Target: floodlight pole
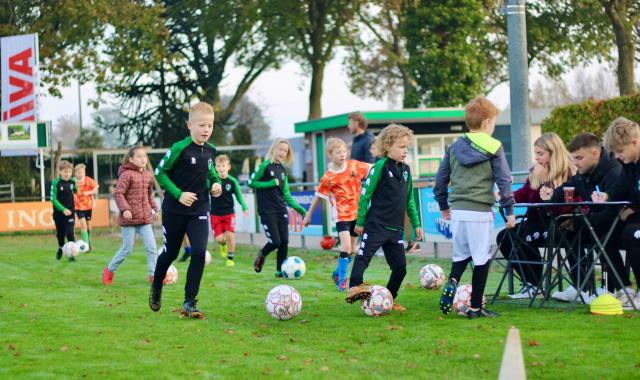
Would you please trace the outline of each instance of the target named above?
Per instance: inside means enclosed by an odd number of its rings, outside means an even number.
[[[508,50],[510,93],[511,131],[512,165],[512,171],[524,171],[528,169],[531,161],[531,130],[529,122],[528,93],[528,69],[526,27],[526,13],[525,0],[508,0],[506,8],[508,36]]]
[[[78,97],[79,117],[79,130],[82,131],[83,122],[82,119],[82,109],[81,90],[81,84],[78,79],[78,87],[77,85],[78,91]]]

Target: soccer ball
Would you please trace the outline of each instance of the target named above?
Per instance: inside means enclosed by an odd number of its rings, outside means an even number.
[[[80,252],[80,248],[75,244],[77,243],[69,241],[62,248],[63,253],[65,256],[70,258],[78,256]]]
[[[468,284],[458,286],[453,302],[453,309],[459,314],[464,314],[470,306],[472,291],[472,285]],[[483,294],[482,301],[483,306],[486,300]]]
[[[361,302],[361,309],[366,315],[375,317],[385,315],[389,313],[393,305],[393,298],[389,290],[383,286],[373,285],[371,288],[371,296],[368,300],[364,298]]]
[[[436,290],[440,288],[444,282],[445,276],[443,269],[439,266],[435,264],[426,264],[420,271],[420,283],[423,288]]]
[[[301,296],[295,288],[287,285],[280,285],[271,289],[266,298],[265,303],[265,307],[270,316],[279,320],[288,320],[298,315],[302,307],[302,303]]]
[[[163,282],[163,284],[176,284],[178,280],[178,271],[176,267],[172,265],[168,268],[165,278]]]
[[[334,247],[335,243],[335,239],[333,237],[329,236],[325,236],[321,239],[320,243],[321,247],[326,250],[328,250]]]
[[[82,240],[79,240],[74,243],[77,245],[80,252],[81,253],[85,253],[89,251],[89,246],[86,242]]]
[[[304,261],[300,258],[296,256],[291,256],[286,259],[283,263],[281,267],[281,271],[284,278],[289,279],[299,279],[303,277],[306,270],[306,266]]]
[[[209,265],[211,262],[212,258],[210,253],[207,249],[205,252],[205,265]]]

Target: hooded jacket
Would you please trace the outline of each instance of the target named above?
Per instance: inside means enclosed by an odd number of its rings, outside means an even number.
[[[434,189],[435,198],[439,205],[440,210],[460,210],[490,212],[495,202],[493,184],[496,183],[500,194],[500,204],[505,210],[507,215],[512,215],[514,200],[511,189],[511,176],[509,167],[500,141],[483,132],[471,132],[465,134],[456,140],[447,151],[436,176],[436,183]],[[449,182],[451,187],[451,195],[448,191]]]
[[[131,226],[149,224],[152,222],[152,210],[157,213],[158,209],[153,196],[153,181],[151,173],[147,170],[143,169],[142,170],[131,163],[127,163],[119,167],[119,177],[114,194],[114,198],[120,211],[119,218],[119,224],[122,226]],[[123,218],[122,213],[127,210],[131,212],[133,218],[128,220]]]

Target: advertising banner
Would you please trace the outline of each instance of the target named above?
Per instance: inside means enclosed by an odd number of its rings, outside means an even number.
[[[0,50],[1,90],[2,94],[1,109],[2,122],[34,121],[38,121],[38,90],[39,86],[38,77],[38,34],[23,35],[0,38]]]

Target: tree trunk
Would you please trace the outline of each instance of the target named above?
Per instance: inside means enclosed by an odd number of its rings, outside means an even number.
[[[321,101],[323,89],[323,79],[324,75],[325,63],[318,60],[314,63],[312,63],[312,75],[310,92],[309,99],[309,111],[308,120],[318,119],[322,117],[322,112]]]
[[[625,0],[617,1],[613,0],[604,5],[607,14],[612,24],[615,35],[617,51],[618,51],[617,74],[620,95],[628,95],[636,93],[634,70],[635,48],[633,38],[633,26],[628,19],[628,5]]]
[[[403,108],[418,108],[420,103],[416,88],[414,84],[409,76],[404,69],[404,68],[398,65],[401,73],[403,85]]]

